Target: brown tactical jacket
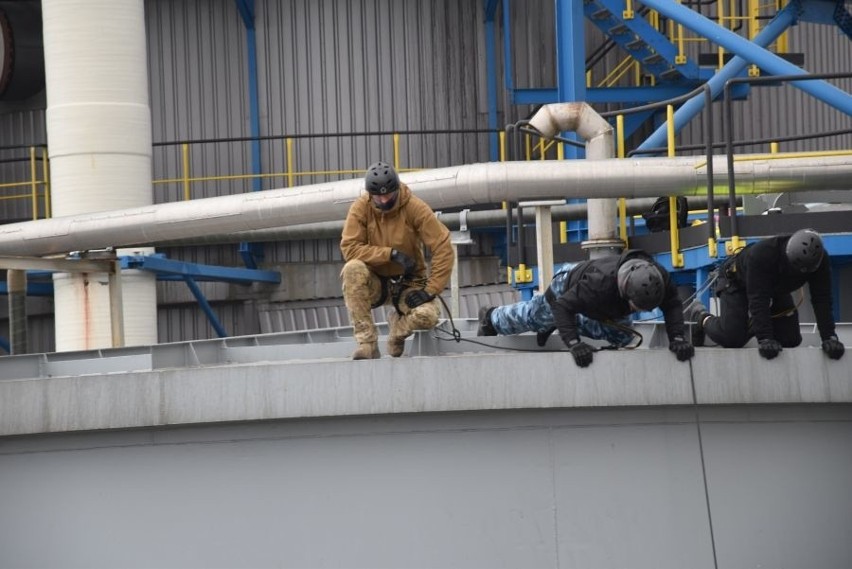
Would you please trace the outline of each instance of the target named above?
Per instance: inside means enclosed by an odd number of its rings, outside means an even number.
[[[454,260],[454,254],[450,239],[450,231],[437,218],[431,208],[404,184],[400,183],[399,195],[393,208],[388,211],[383,211],[376,207],[368,193],[363,194],[350,207],[342,233],[340,247],[345,262],[355,259],[363,261],[377,274],[385,277],[396,276],[402,274],[402,266],[390,261],[391,249],[396,249],[414,259],[417,266],[416,276],[426,281],[425,291],[436,296],[444,290],[450,278]],[[422,245],[428,246],[432,253],[431,271],[428,279]]]

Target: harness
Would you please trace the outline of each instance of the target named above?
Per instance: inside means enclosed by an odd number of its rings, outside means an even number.
[[[405,315],[400,308],[400,302],[402,299],[403,292],[413,284],[418,284],[407,279],[403,274],[391,277],[379,277],[381,285],[381,292],[377,301],[371,305],[372,309],[378,308],[384,305],[389,297],[394,308],[399,316]]]
[[[371,309],[375,309],[380,307],[384,305],[388,297],[389,291],[389,285],[390,277],[383,277],[379,276],[380,282],[380,294],[379,298],[376,302],[371,305]]]

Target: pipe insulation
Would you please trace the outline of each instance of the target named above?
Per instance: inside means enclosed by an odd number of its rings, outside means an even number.
[[[589,105],[582,102],[547,104],[540,108],[531,119],[529,124],[540,132],[545,138],[550,139],[559,132],[575,132],[586,141],[586,160],[606,159],[615,157],[614,144],[614,135],[612,126]],[[618,236],[616,224],[617,202],[613,199],[588,199],[588,240],[582,244],[592,259],[611,254],[615,254],[624,246]]]
[[[350,204],[363,192],[363,179],[358,179],[132,208],[10,224],[0,226],[0,254],[29,255],[36,256],[99,248],[152,244],[206,235],[345,219]],[[435,210],[511,201],[600,197],[656,197],[666,195],[702,196],[706,194],[706,162],[704,157],[625,159],[483,163],[412,172],[401,175],[401,179]],[[734,166],[738,195],[825,189],[849,189],[852,178],[852,155],[788,158],[778,155],[741,155]],[[714,156],[715,183],[721,188],[727,188],[726,155]]]
[[[161,247],[230,244],[244,242],[270,242],[340,238],[345,221],[340,220],[309,224],[253,230],[243,232],[214,234],[159,243]],[[468,229],[497,228],[504,227],[506,220],[506,211],[502,209],[490,209],[486,210],[467,211],[464,217],[464,224]],[[585,203],[552,206],[551,212],[552,222],[588,219],[588,208]],[[657,198],[638,198],[627,201],[627,214],[631,216],[649,212]],[[462,213],[445,213],[437,211],[438,218],[450,231],[459,231],[462,225]],[[688,202],[690,210],[707,208],[707,199],[699,197],[689,197]],[[530,208],[524,208],[523,219],[526,224],[535,223],[535,212]],[[727,194],[714,200],[715,205],[727,204]],[[513,210],[512,222],[517,222],[517,210]]]
[[[143,0],[42,0],[47,100],[46,125],[51,158],[52,207],[55,217],[69,217],[146,206],[152,204],[152,142],[147,70],[147,53]],[[108,286],[102,286],[108,275],[54,274],[57,351],[111,347],[112,340]],[[124,319],[134,327],[125,326],[125,345],[149,345],[157,342],[156,326],[155,275],[146,273],[122,276]],[[135,255],[153,252],[136,250]]]

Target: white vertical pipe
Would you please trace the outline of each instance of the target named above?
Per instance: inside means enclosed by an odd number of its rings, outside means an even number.
[[[574,102],[544,105],[530,120],[530,124],[546,137],[550,138],[561,131],[574,131],[586,141],[586,160],[612,159],[615,155],[613,132],[612,126],[587,104]],[[587,203],[588,209],[588,241],[583,243],[583,247],[589,250],[591,258],[612,254],[624,246],[618,237],[616,224],[617,202],[613,199],[589,199]]]
[[[46,126],[51,157],[52,209],[56,217],[150,205],[152,201],[151,166],[152,149],[143,0],[42,0],[47,100]],[[109,298],[106,274],[90,275],[56,274],[54,278],[57,351],[110,347],[112,341]],[[156,344],[156,296],[154,275],[136,271],[123,275],[123,287],[126,345]],[[141,253],[151,253],[152,249],[137,250]]]

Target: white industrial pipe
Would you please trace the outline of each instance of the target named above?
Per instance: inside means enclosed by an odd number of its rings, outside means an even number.
[[[51,161],[52,210],[55,216],[70,218],[95,212],[144,206],[152,203],[151,180],[151,125],[148,90],[143,0],[42,0],[47,103],[46,124]],[[109,296],[106,274],[60,274],[55,275],[56,348],[60,351],[110,347],[112,343]],[[157,342],[155,287],[155,275],[134,270],[123,278],[124,315],[130,326],[125,326],[125,345],[149,345]],[[152,250],[135,251],[144,254]]]
[[[586,160],[606,159],[615,157],[613,127],[585,102],[571,102],[545,105],[540,108],[528,123],[548,139],[561,132],[575,132],[586,141]],[[616,228],[617,204],[615,199],[589,199],[587,203],[588,207],[588,240],[581,245],[588,250],[591,259],[617,252],[625,245],[618,237]]]
[[[212,234],[339,220],[344,219],[350,205],[364,190],[361,178],[292,188],[280,189],[34,221],[0,225],[0,255],[45,255],[113,246],[117,247],[157,243]],[[601,197],[657,197],[663,195],[689,195],[702,196],[706,194],[706,166],[704,157],[621,159],[484,163],[413,172],[401,176],[404,182],[435,209],[525,200]],[[823,189],[848,189],[852,178],[852,155],[797,159],[764,155],[756,156],[740,155],[734,167],[739,195]],[[726,156],[714,157],[714,178],[719,187],[727,187]]]

